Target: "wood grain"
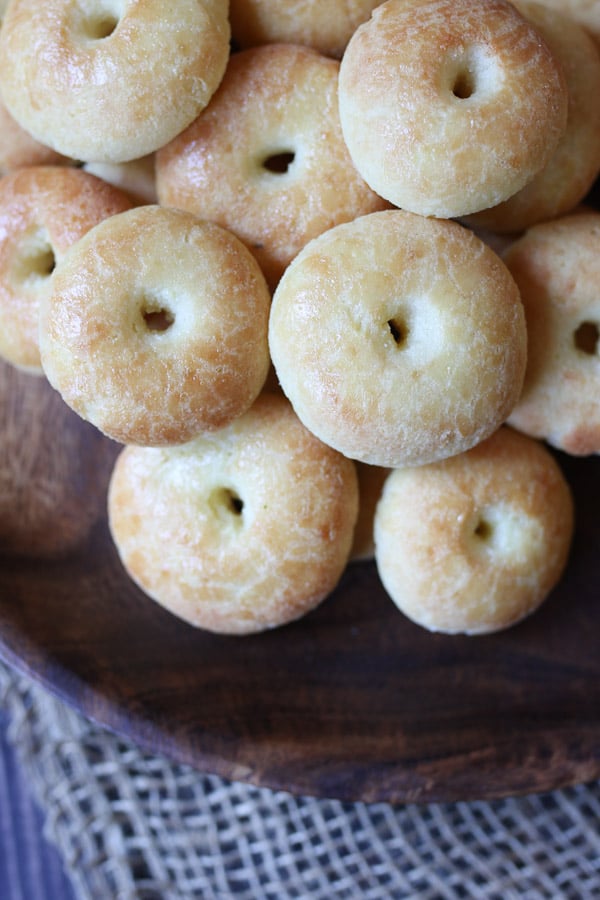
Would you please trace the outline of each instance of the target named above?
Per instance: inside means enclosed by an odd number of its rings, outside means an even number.
[[[44,379],[24,375],[0,363],[0,655],[95,720],[170,758],[227,777],[300,793],[351,800],[396,802],[488,798],[553,788],[600,777],[600,655],[597,642],[600,623],[600,462],[596,459],[575,460],[556,455],[575,492],[577,531],[567,573],[558,588],[533,617],[505,633],[476,638],[432,635],[405,620],[386,596],[371,562],[351,565],[335,593],[318,610],[291,626],[248,638],[219,637],[190,628],[147,599],[124,574],[107,531],[106,486],[118,447],[71,413]]]

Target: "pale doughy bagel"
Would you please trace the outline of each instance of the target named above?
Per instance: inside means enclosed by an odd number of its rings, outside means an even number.
[[[33,374],[42,374],[38,340],[39,306],[51,289],[53,269],[69,248],[99,222],[130,207],[132,203],[125,194],[95,177],[77,169],[65,167],[29,167],[11,173],[0,179],[0,355],[12,364]]]
[[[357,27],[368,19],[371,12],[382,0],[337,0],[319,3],[312,0],[230,0],[230,17],[233,39],[240,49],[270,43],[287,43],[308,46],[327,56],[339,58]]]
[[[204,222],[185,212],[144,205],[101,223],[67,253],[54,273],[52,291],[42,304],[40,319],[40,348],[44,372],[68,405],[110,437],[123,443],[155,446],[185,442],[202,431],[220,429],[247,410],[261,390],[269,367],[267,336],[270,294],[256,261],[236,237],[213,223]]]
[[[161,203],[187,210],[223,225],[242,239],[257,258],[270,285],[273,289],[285,268],[307,241],[334,225],[389,205],[369,189],[353,166],[342,137],[337,106],[338,63],[307,48],[284,45],[268,45],[233,55],[220,87],[207,108],[191,126],[157,154],[157,191]]]
[[[399,609],[416,623],[434,632],[480,634],[507,628],[531,614],[545,600],[563,573],[572,539],[574,511],[569,487],[556,461],[541,444],[504,426],[487,440],[466,453],[434,465],[394,471],[387,480],[375,516],[375,559],[383,585]]]
[[[41,4],[33,0],[14,0],[8,6],[0,34],[0,81],[4,102],[15,119],[38,140],[65,155],[81,160],[119,162],[150,154],[188,126],[208,102],[224,73],[229,53],[228,4],[219,0],[179,0],[169,3],[157,0],[46,0]]]
[[[368,215],[328,231],[310,243],[289,266],[274,295],[269,326],[270,353],[282,387],[302,421],[324,441],[355,460],[386,467],[423,464],[460,452],[488,436],[503,422],[520,396],[526,358],[525,319],[516,284],[499,257],[470,231],[451,221],[429,219],[397,209]]]
[[[520,0],[515,5],[538,30],[564,69],[569,96],[569,110],[566,130],[547,165],[522,189],[499,206],[475,214],[468,219],[468,224],[475,224],[501,233],[520,232],[533,225],[571,212],[590,190],[600,170],[600,56],[596,45],[582,27],[564,15],[539,3]]]
[[[354,464],[321,443],[303,427],[283,397],[264,393],[244,416],[216,434],[202,436],[177,448],[125,448],[117,461],[110,484],[108,504],[111,533],[128,574],[150,597],[190,624],[216,632],[246,634],[282,625],[307,614],[334,589],[347,563],[357,511],[358,493]]]
[[[509,419],[510,423],[523,432],[541,439],[573,455],[581,456],[600,453],[600,214],[595,211],[581,211],[573,215],[533,227],[507,250],[504,258],[520,289],[526,315],[528,338],[528,360],[523,392]]]
[[[547,163],[566,127],[568,98],[563,72],[536,31],[507,0],[389,0],[374,10],[370,21],[357,29],[341,59],[339,101],[343,133],[355,165],[370,186],[396,206],[425,215],[456,217],[496,205],[524,186]]]

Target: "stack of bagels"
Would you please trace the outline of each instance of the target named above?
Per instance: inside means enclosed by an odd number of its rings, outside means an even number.
[[[372,559],[390,599],[412,621],[434,632],[478,634],[508,628],[533,612],[549,596],[565,570],[574,529],[573,499],[556,451],[580,456],[600,453],[600,214],[582,204],[600,172],[600,23],[588,15],[589,3],[519,0],[399,0],[296,4],[285,0],[45,0],[7,0],[0,8],[0,355],[7,364],[46,379],[75,413],[120,445],[107,496],[109,528],[124,570],[150,598],[194,626],[225,634],[248,634],[287,624],[312,610],[334,591],[348,565]]]

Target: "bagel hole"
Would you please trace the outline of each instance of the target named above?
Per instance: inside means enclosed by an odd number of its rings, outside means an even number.
[[[155,309],[153,308],[143,309],[142,314],[147,330],[151,332],[160,333],[166,332],[174,323],[174,316],[171,311],[165,308]]]
[[[593,322],[585,321],[574,331],[574,343],[576,348],[583,353],[589,355],[596,355],[598,351],[598,345],[600,337],[600,330],[597,324]]]
[[[286,150],[277,153],[271,154],[264,159],[262,163],[262,168],[271,173],[276,174],[286,174],[289,170],[295,160],[295,153],[290,150]]]
[[[93,40],[103,40],[111,36],[114,32],[118,24],[118,19],[115,17],[108,14],[97,19],[90,21],[88,25],[89,37]]]
[[[493,526],[485,517],[480,516],[477,520],[473,530],[474,537],[483,542],[488,542],[491,540],[493,533]]]
[[[233,489],[226,487],[219,487],[213,491],[209,499],[209,503],[216,516],[223,520],[232,522],[241,521],[243,517],[244,503],[238,494]]]
[[[521,505],[518,498],[512,499],[508,488],[506,498],[496,500],[492,503],[474,510],[473,515],[466,520],[465,525],[466,548],[472,559],[487,562],[494,560],[504,560],[512,566],[521,566],[534,559],[541,553],[547,539],[545,525],[536,514],[529,514]]]
[[[50,246],[40,251],[30,259],[30,273],[41,278],[45,278],[50,276],[54,270],[56,265],[56,259],[52,248]]]
[[[492,56],[486,47],[474,45],[472,46],[453,50],[448,56],[442,65],[441,74],[442,86],[456,101],[466,101],[476,97],[479,101],[491,96],[497,92],[504,80],[503,70],[496,59]]]
[[[393,339],[397,347],[402,348],[406,346],[409,333],[409,330],[405,320],[399,317],[395,317],[388,320],[387,324]]]
[[[465,535],[468,547],[475,558],[486,559],[491,555],[501,551],[498,544],[502,545],[502,536],[505,531],[499,511],[494,506],[481,509],[476,509],[465,524]]]
[[[52,247],[45,236],[38,232],[26,241],[17,257],[15,273],[19,281],[40,281],[49,278],[52,274],[56,266],[56,258]]]
[[[465,68],[458,71],[455,76],[454,83],[451,89],[454,96],[458,99],[464,100],[469,98],[475,93],[476,87],[474,74],[469,68]]]

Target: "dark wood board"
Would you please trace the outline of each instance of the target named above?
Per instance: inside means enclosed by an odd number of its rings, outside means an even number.
[[[545,790],[600,777],[600,515],[600,460],[557,457],[575,493],[577,530],[568,568],[560,584],[536,615],[506,632],[475,638],[431,635],[403,617],[385,594],[372,563],[352,564],[334,594],[303,620],[271,632],[246,638],[217,636],[191,628],[150,601],[127,579],[106,528],[106,485],[119,447],[69,411],[47,382],[0,364],[0,655],[95,720],[153,750],[207,772],[298,793],[352,800],[399,802],[483,798]]]

